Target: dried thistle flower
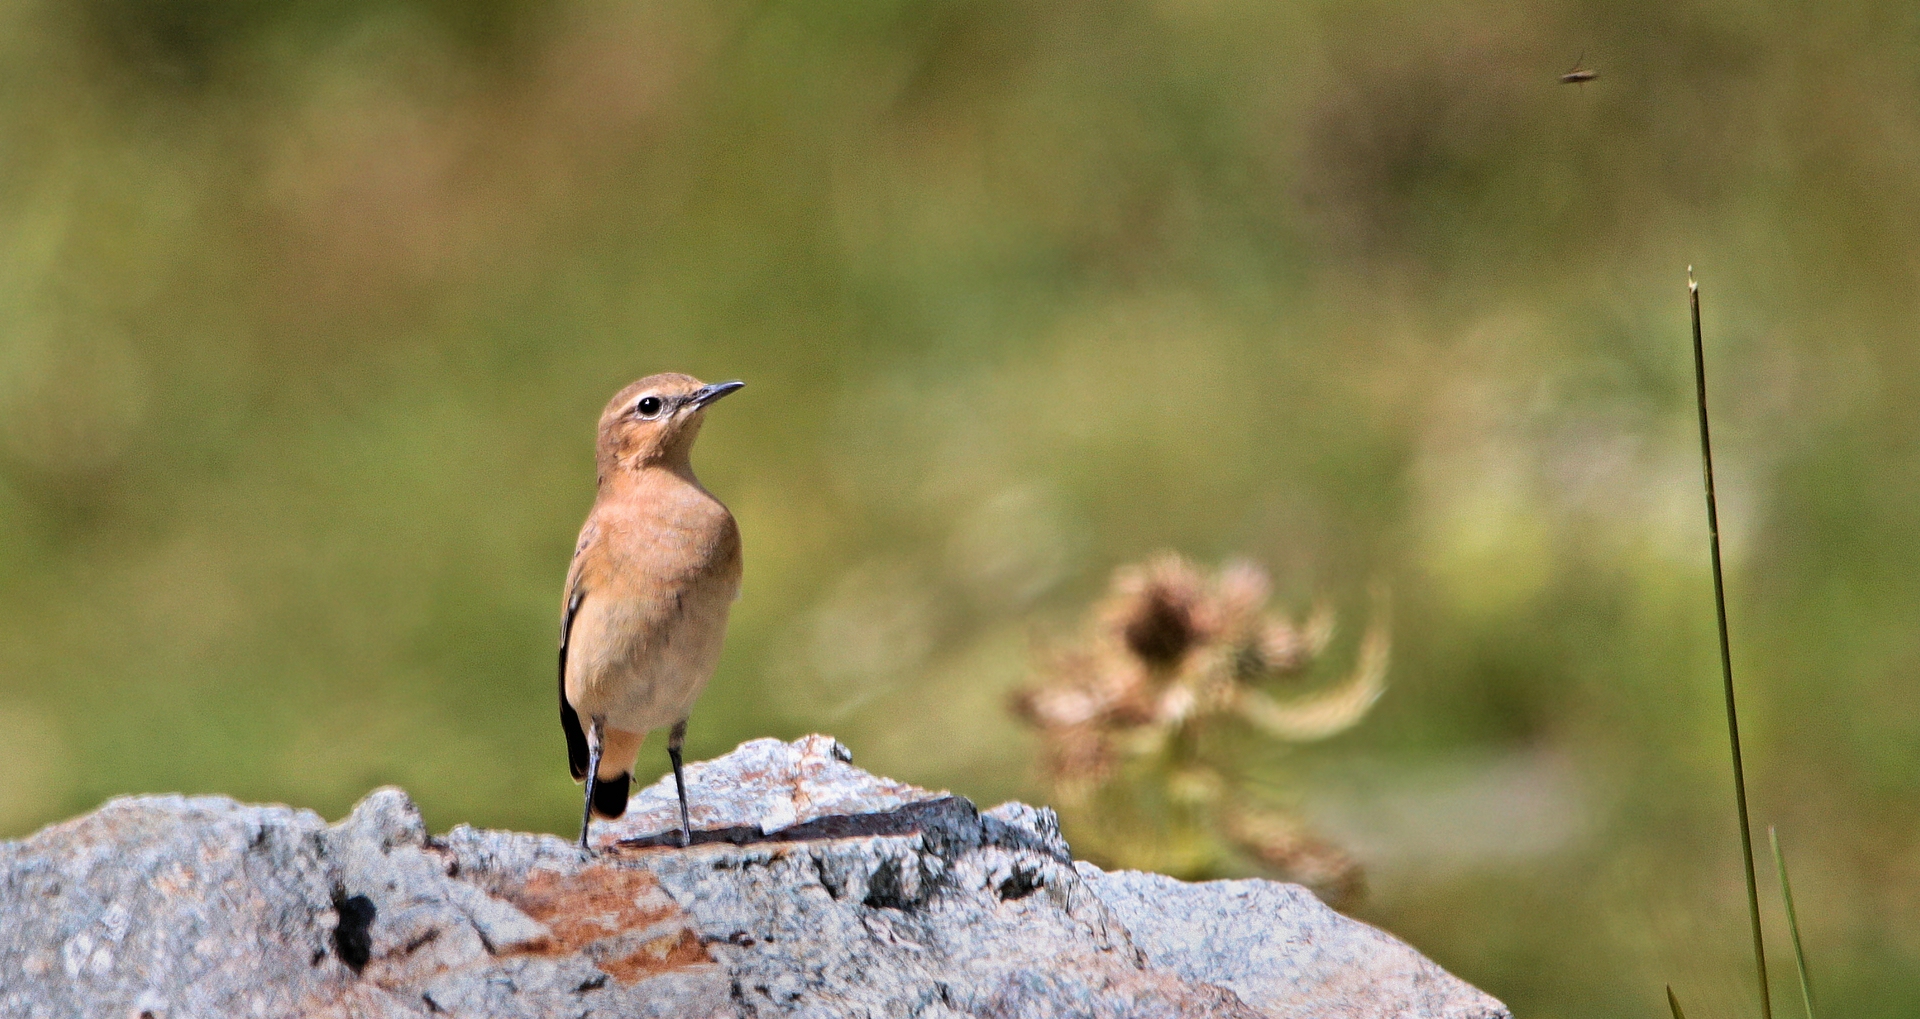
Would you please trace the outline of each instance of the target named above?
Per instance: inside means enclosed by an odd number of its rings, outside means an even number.
[[[1129,865],[1170,870],[1170,861],[1196,874],[1220,869],[1225,855],[1233,851],[1266,871],[1306,883],[1334,902],[1356,894],[1361,885],[1357,864],[1288,815],[1251,805],[1236,769],[1211,765],[1205,752],[1214,730],[1235,721],[1266,738],[1292,743],[1321,739],[1356,725],[1383,693],[1390,646],[1383,618],[1376,620],[1362,637],[1355,669],[1330,687],[1279,699],[1267,689],[1273,679],[1304,673],[1327,651],[1334,634],[1334,615],[1318,605],[1302,624],[1266,611],[1271,587],[1266,573],[1248,561],[1232,561],[1211,578],[1176,553],[1117,569],[1083,642],[1043,656],[1043,682],[1015,694],[1010,707],[1042,735],[1044,776],[1082,844],[1094,835],[1089,850]],[[1148,804],[1164,805],[1157,819]]]
[[[1172,669],[1197,645],[1211,637],[1214,625],[1212,600],[1205,580],[1192,565],[1179,556],[1162,554],[1141,567],[1125,567],[1116,573],[1110,594],[1098,612],[1128,651],[1145,666],[1154,669]]]

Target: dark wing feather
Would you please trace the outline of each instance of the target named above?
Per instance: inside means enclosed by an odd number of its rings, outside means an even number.
[[[585,592],[576,588],[570,595],[565,606],[558,657],[559,667],[559,705],[561,721],[567,742],[570,772],[575,781],[584,780],[589,766],[589,750],[587,740],[576,711],[567,699],[565,684],[571,628]]]

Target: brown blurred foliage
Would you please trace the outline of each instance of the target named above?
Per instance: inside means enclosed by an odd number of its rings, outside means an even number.
[[[1271,739],[1301,742],[1329,737],[1356,725],[1384,692],[1390,644],[1383,620],[1376,620],[1364,636],[1353,673],[1332,685],[1275,699],[1269,687],[1306,671],[1326,650],[1334,632],[1334,615],[1323,606],[1300,625],[1266,611],[1271,586],[1265,572],[1248,561],[1234,561],[1210,578],[1178,554],[1163,553],[1143,564],[1118,568],[1082,643],[1047,653],[1041,684],[1014,693],[1011,708],[1041,734],[1045,775],[1077,849],[1109,864],[1199,878],[1227,873],[1233,852],[1272,875],[1309,885],[1334,905],[1352,904],[1365,884],[1359,864],[1286,811],[1262,803],[1249,787],[1245,768],[1221,757],[1210,730],[1235,722]]]

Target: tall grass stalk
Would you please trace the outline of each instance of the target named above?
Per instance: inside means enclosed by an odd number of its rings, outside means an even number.
[[[1808,1019],[1815,1019],[1808,971],[1787,871],[1776,829],[1770,825],[1769,830],[1770,842],[1778,873],[1805,1009]]]
[[[1751,830],[1730,655],[1720,539],[1712,462],[1698,285],[1689,266],[1688,276],[1697,400],[1720,650],[1727,720],[1755,958],[1763,1019],[1772,1019],[1770,996],[1759,907]]]

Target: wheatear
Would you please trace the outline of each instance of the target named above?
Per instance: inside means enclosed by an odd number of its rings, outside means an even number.
[[[709,404],[745,385],[739,380],[708,385],[681,373],[662,373],[633,382],[613,398],[599,418],[597,444],[598,493],[578,540],[566,583],[559,655],[559,705],[573,779],[586,782],[580,842],[585,849],[592,817],[617,818],[624,813],[639,748],[648,731],[671,726],[667,747],[679,795],[682,846],[689,845],[691,832],[681,753],[688,713],[716,666],[731,605],[738,593],[742,567],[740,536],[732,514],[694,478],[689,455]]]

